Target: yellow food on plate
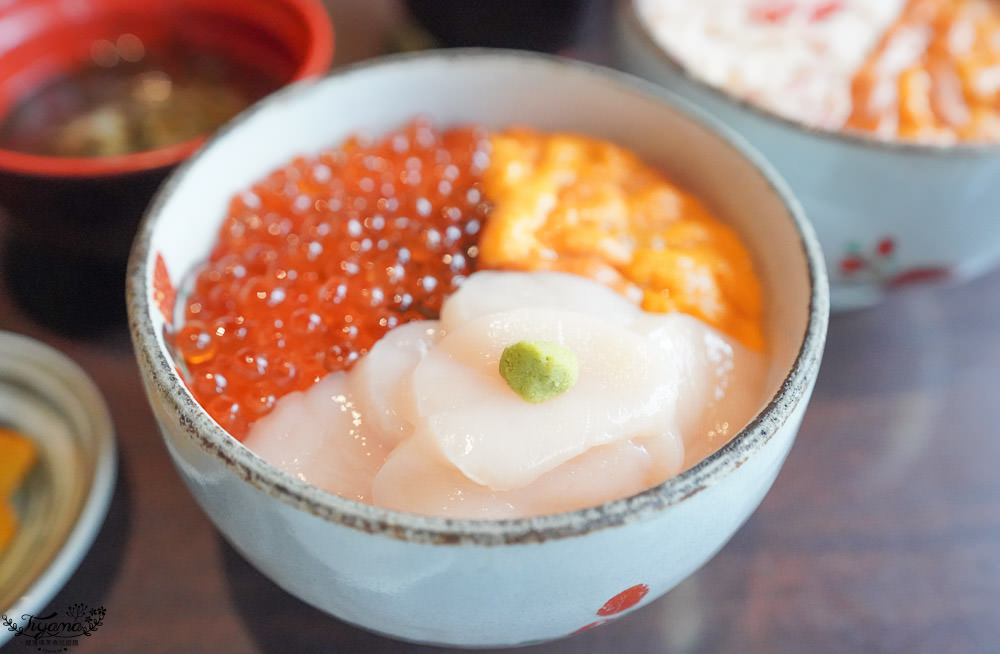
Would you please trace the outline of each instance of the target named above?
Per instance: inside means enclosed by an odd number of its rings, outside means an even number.
[[[0,426],[0,552],[4,549],[13,537],[18,525],[18,517],[10,501],[11,496],[20,485],[35,462],[37,454],[34,444],[28,437],[9,429]]]
[[[716,218],[704,204],[624,148],[602,140],[570,133],[545,133],[519,127],[492,136],[492,163],[483,176],[484,191],[494,205],[479,242],[479,264],[485,268],[564,271],[594,278],[632,298],[647,311],[666,312],[678,311],[694,315],[757,351],[764,348],[761,289],[749,252],[735,232]]]

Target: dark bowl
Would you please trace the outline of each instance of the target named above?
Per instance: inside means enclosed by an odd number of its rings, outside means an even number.
[[[406,6],[411,16],[443,47],[463,47],[480,46],[556,52],[571,45],[575,39],[585,8],[586,0],[483,0],[406,0]]]

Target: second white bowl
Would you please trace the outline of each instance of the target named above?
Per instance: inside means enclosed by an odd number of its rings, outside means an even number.
[[[959,145],[946,147],[883,141],[860,134],[813,129],[763,110],[701,81],[658,45],[630,0],[620,0],[616,20],[616,46],[619,66],[685,97],[745,137],[784,175],[817,231],[830,272],[831,302],[834,310],[847,310],[877,304],[891,291],[921,283],[965,280],[991,270],[1000,260],[1000,144]]]

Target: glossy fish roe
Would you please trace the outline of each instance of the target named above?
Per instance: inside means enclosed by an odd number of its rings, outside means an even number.
[[[238,439],[285,394],[307,388],[328,372],[348,369],[390,328],[413,319],[436,318],[443,300],[476,268],[477,235],[489,209],[479,181],[490,160],[490,144],[486,131],[472,126],[440,130],[420,118],[398,130],[372,139],[359,135],[317,156],[298,158],[234,198],[210,258],[197,272],[185,301],[183,326],[173,335],[175,347],[187,370],[192,391],[218,423]]]

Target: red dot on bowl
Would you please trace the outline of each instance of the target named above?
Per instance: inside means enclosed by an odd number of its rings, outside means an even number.
[[[840,268],[843,274],[849,275],[857,272],[863,268],[864,262],[859,258],[855,256],[848,256],[841,260]]]
[[[644,584],[637,584],[619,593],[609,600],[597,611],[597,615],[604,616],[614,615],[635,606],[649,591],[648,585]]]
[[[951,272],[948,268],[939,266],[927,266],[923,267],[916,267],[905,270],[895,275],[887,280],[887,285],[893,288],[912,284],[942,282],[948,280],[951,276]]]
[[[165,321],[169,325],[173,323],[173,309],[176,298],[176,290],[171,281],[165,263],[161,254],[157,252],[153,275],[154,297],[156,304],[160,311]]]

